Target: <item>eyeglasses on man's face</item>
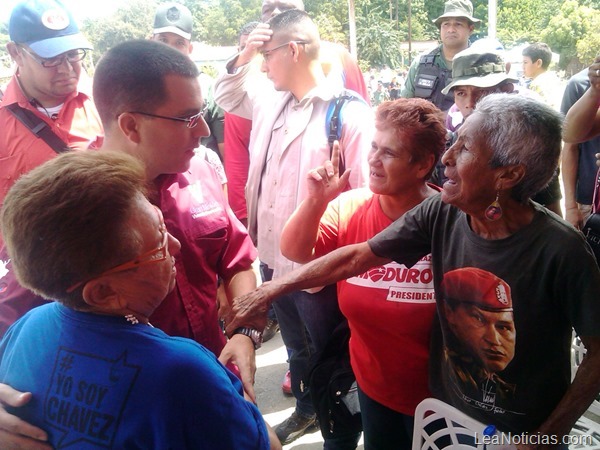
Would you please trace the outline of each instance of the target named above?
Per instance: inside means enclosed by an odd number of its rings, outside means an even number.
[[[150,117],[162,119],[187,123],[187,128],[195,128],[207,112],[208,106],[204,105],[199,113],[193,115],[188,117],[176,117],[160,115],[141,111],[129,111],[130,114],[139,114]]]
[[[292,40],[277,46],[269,50],[263,51],[260,52],[265,62],[268,62],[269,58],[270,58],[271,54],[277,50],[289,45],[289,44],[293,42],[297,44],[298,45],[304,45],[308,43],[304,41],[300,41]]]
[[[116,266],[103,272],[100,274],[89,279],[75,283],[66,290],[67,293],[71,293],[79,287],[84,285],[90,281],[104,276],[136,268],[148,264],[161,262],[167,260],[168,232],[160,211],[155,205],[154,207],[160,222],[159,230],[162,236],[162,240],[160,246],[157,248],[144,253],[131,260]]]
[[[45,68],[51,68],[59,66],[65,62],[63,61],[67,61],[71,64],[78,62],[84,59],[87,53],[85,49],[75,49],[64,53],[55,57],[51,58],[43,58],[37,55],[23,46],[19,46],[23,51],[29,55],[32,59]]]

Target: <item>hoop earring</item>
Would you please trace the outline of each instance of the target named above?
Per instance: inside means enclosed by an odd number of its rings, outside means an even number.
[[[497,193],[495,200],[486,208],[485,213],[485,217],[490,221],[494,221],[499,220],[502,216],[503,212],[501,206],[499,202],[499,190]]]

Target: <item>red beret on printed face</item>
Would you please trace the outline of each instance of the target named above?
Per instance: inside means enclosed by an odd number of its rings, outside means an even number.
[[[478,268],[466,267],[447,272],[442,280],[441,287],[444,298],[450,298],[456,301],[473,304],[485,310],[497,312],[512,311],[512,301],[510,287],[506,282],[489,272]]]

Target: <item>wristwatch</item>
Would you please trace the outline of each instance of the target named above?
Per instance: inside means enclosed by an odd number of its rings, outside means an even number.
[[[238,334],[242,334],[249,337],[252,341],[254,345],[255,351],[261,347],[263,338],[263,334],[257,330],[252,328],[245,327],[241,327],[236,329],[233,333],[233,335]]]

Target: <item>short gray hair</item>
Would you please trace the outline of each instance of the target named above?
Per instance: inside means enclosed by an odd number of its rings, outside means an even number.
[[[492,152],[490,165],[494,168],[512,165],[523,165],[527,172],[520,183],[513,188],[512,195],[517,201],[524,203],[548,184],[556,172],[561,151],[561,137],[563,116],[544,103],[535,99],[516,94],[499,93],[486,96],[479,101],[473,114],[478,114],[482,119],[480,126],[481,135]]]

